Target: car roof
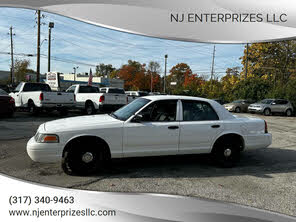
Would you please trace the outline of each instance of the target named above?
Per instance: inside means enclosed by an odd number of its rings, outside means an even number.
[[[149,95],[141,98],[146,98],[153,101],[169,99],[186,100],[195,100],[208,102],[210,101],[214,101],[212,100],[200,97],[185,96],[177,95],[157,95],[149,96]]]
[[[156,95],[152,96],[145,96],[140,98],[145,98],[151,100],[151,101],[168,100],[193,100],[206,102],[208,103],[214,108],[218,115],[221,120],[231,119],[235,118],[232,114],[227,111],[222,105],[217,102],[213,100],[200,97],[183,96],[177,95]]]

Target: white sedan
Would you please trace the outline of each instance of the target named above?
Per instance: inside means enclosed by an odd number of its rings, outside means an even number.
[[[27,145],[27,153],[33,161],[42,162],[61,162],[63,170],[68,174],[78,174],[83,175],[92,173],[104,166],[104,163],[112,158],[118,158],[152,156],[211,153],[218,164],[228,167],[233,166],[239,159],[240,152],[244,150],[268,147],[272,143],[271,135],[267,130],[267,125],[264,120],[257,118],[240,118],[233,115],[215,101],[197,97],[177,96],[147,96],[138,99],[111,114],[74,117],[47,122],[40,126],[35,136],[30,139]]]

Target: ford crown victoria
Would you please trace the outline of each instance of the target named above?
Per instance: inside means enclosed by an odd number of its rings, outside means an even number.
[[[149,156],[195,154],[208,153],[212,155],[214,160],[221,166],[228,167],[235,165],[239,159],[240,152],[248,149],[265,148],[271,144],[271,135],[267,130],[267,125],[264,120],[256,118],[239,118],[228,112],[223,106],[212,100],[195,97],[161,95],[163,96],[148,96],[139,98],[111,114],[85,116],[68,118],[47,122],[40,126],[35,136],[28,141],[27,148],[27,153],[33,161],[42,162],[60,162],[65,173],[83,175],[92,173],[103,167],[106,162],[113,158],[140,157]]]

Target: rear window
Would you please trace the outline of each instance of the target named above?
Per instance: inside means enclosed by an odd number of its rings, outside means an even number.
[[[50,87],[46,84],[30,83],[26,83],[23,89],[24,92],[33,91],[51,91]]]
[[[87,86],[80,86],[79,89],[79,93],[99,93],[99,89],[97,87]]]
[[[108,93],[121,94],[125,94],[125,91],[123,89],[117,88],[109,88],[109,89]]]
[[[106,88],[101,88],[100,91],[102,93],[106,93]]]

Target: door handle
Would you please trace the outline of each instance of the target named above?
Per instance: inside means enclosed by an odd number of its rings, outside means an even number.
[[[213,125],[210,127],[215,128],[219,128],[221,126],[219,125]]]
[[[169,126],[168,129],[178,129],[180,127],[176,126]]]

